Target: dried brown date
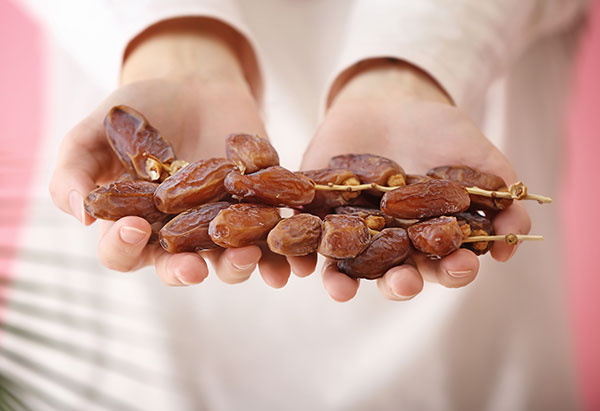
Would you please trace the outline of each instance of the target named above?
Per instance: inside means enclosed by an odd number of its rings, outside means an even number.
[[[435,217],[447,214],[452,214],[466,211],[469,207],[470,203],[469,196],[465,189],[460,185],[451,181],[431,179],[432,180],[401,187],[385,193],[381,201],[381,209],[384,213],[397,218],[408,219],[418,219],[428,217]]]
[[[268,233],[267,242],[270,250],[275,253],[288,256],[303,256],[317,252],[318,247],[321,234],[321,226],[322,222],[320,218],[311,214],[303,213],[282,220]]]
[[[349,170],[339,169],[332,169],[328,168],[326,169],[303,171],[301,173],[309,178],[317,184],[324,185],[330,184],[341,185],[359,185],[360,181],[356,175]],[[347,204],[352,199],[360,195],[359,191],[350,192],[344,191],[327,191],[317,190],[314,197],[313,201],[302,208],[309,210],[314,210],[329,209]]]
[[[162,221],[166,218],[166,215],[159,211],[155,206],[153,199],[153,195],[159,184],[141,180],[120,180],[98,188],[89,193],[84,202],[84,206],[87,213],[93,217],[99,219],[115,221],[126,216],[137,216],[145,219],[151,224]]]
[[[402,228],[387,228],[374,236],[367,248],[356,257],[351,259],[341,260],[337,261],[337,266],[340,271],[354,278],[376,279],[384,275],[387,270],[402,263],[407,257],[411,250],[411,245],[406,230]]]
[[[261,241],[265,240],[269,232],[281,219],[277,208],[259,204],[240,203],[232,205],[225,209],[220,211],[216,217],[212,220],[209,226],[209,234],[213,242],[223,247],[229,248],[234,247],[241,247],[256,244]]]
[[[336,214],[347,215],[354,215],[363,218],[365,218],[372,215],[376,216],[380,216],[385,218],[386,222],[391,222],[392,217],[385,215],[381,210],[374,208],[365,207],[357,206],[351,206],[340,206],[335,208],[334,210]]]
[[[244,167],[245,173],[253,173],[259,170],[272,166],[279,165],[279,158],[277,152],[267,139],[255,135],[245,134],[232,134],[226,138],[226,155],[229,160]]]
[[[349,201],[348,206],[364,207],[369,208],[379,209],[380,205],[381,196],[377,197],[368,195],[362,195],[358,197]]]
[[[432,179],[432,177],[420,175],[411,174],[407,174],[406,177],[406,185],[410,185],[427,181],[431,179]]]
[[[341,206],[334,209],[336,214],[355,215],[364,219],[369,228],[379,231],[385,227],[398,227],[405,228],[420,221],[416,219],[403,219],[395,218],[385,214],[381,210],[372,208],[355,206]],[[384,222],[383,226],[379,225],[375,225],[375,217],[379,217],[383,218]]]
[[[252,174],[245,175],[236,170],[230,173],[225,179],[224,184],[227,191],[231,194],[240,199],[280,207],[295,207],[311,203],[315,195],[315,189],[311,180],[302,174],[292,172],[280,166],[272,166]]]
[[[215,248],[219,247],[211,239],[208,232],[208,228],[210,223],[217,215],[222,210],[230,206],[232,203],[224,202],[207,203],[199,207],[182,213],[178,215],[166,224],[159,232],[159,241],[162,247],[170,253],[191,252]]]
[[[147,167],[148,153],[164,163],[170,163],[176,159],[175,153],[171,145],[147,120],[141,113],[128,106],[116,106],[111,109],[105,118],[104,123],[106,135],[109,143],[129,174],[144,180],[153,181],[157,180],[161,177],[162,171]]]
[[[331,158],[329,164],[329,168],[347,169],[357,175],[362,183],[376,183],[381,185],[394,186],[401,186],[405,185],[405,171],[395,162],[387,158],[371,154],[347,154],[335,156]]]
[[[349,215],[338,215],[332,214],[325,217],[322,228],[322,234],[318,250],[320,254],[333,259],[339,259],[354,258],[368,246],[371,236],[368,228],[362,218]]]
[[[469,236],[490,236],[494,235],[494,232],[492,224],[490,220],[476,213],[467,212],[465,213],[461,213],[456,215],[459,225],[462,223],[468,225],[469,229]],[[477,255],[483,255],[492,247],[493,243],[492,241],[478,241],[480,242],[463,243],[461,247],[471,250]]]
[[[463,233],[455,217],[442,216],[412,225],[407,229],[410,240],[416,249],[426,254],[431,258],[441,258],[450,254],[459,248],[462,242]]]
[[[203,160],[190,164],[183,168],[160,184],[155,193],[154,200],[158,209],[166,213],[176,214],[209,202],[213,202],[221,200],[226,194],[223,182],[225,178],[235,167],[234,163],[222,158],[211,158],[213,159]]]
[[[382,230],[387,224],[392,222],[393,218],[384,214],[381,210],[364,207],[350,206],[342,206],[334,208],[335,214],[346,215],[351,215],[359,217],[363,219],[368,228],[378,231]]]
[[[448,180],[456,182],[466,187],[477,187],[485,190],[494,191],[508,191],[507,186],[502,178],[493,174],[485,173],[473,168],[466,166],[440,166],[432,169],[428,171],[427,175],[434,178]],[[513,199],[507,199],[488,197],[470,194],[472,207],[476,209],[495,210],[503,210],[512,204]]]

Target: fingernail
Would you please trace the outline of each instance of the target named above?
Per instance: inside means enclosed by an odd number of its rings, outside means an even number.
[[[402,294],[398,292],[392,288],[391,289],[393,294],[397,297],[403,299],[410,299],[416,296],[419,293],[411,295],[407,296]]]
[[[187,281],[186,281],[183,274],[177,270],[175,273],[175,277],[182,285],[189,286],[195,284]]]
[[[459,271],[457,270],[451,271],[453,270],[448,270],[446,271],[449,276],[456,278],[462,278],[470,276],[472,274],[472,270]]]
[[[143,231],[136,228],[124,226],[120,228],[119,234],[123,242],[132,245],[138,244],[140,242],[145,239],[146,235],[147,234]]]
[[[232,262],[232,266],[236,269],[242,271],[248,270],[256,266],[256,263],[251,263],[246,265],[236,264]]]
[[[85,213],[83,205],[83,199],[81,195],[76,191],[74,190],[69,193],[69,201],[72,213],[80,222],[84,223],[84,217]]]

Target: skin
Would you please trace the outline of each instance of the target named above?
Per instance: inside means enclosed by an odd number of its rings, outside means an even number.
[[[102,122],[110,107],[119,104],[129,105],[142,112],[157,129],[170,140],[179,156],[187,161],[224,156],[225,136],[234,132],[266,134],[256,101],[257,84],[253,77],[252,62],[241,62],[243,39],[224,25],[208,19],[180,19],[162,23],[144,32],[129,47],[123,67],[121,85],[92,113],[66,135],[60,147],[58,162],[50,184],[51,195],[56,205],[87,226],[95,221],[82,210],[83,198],[95,187],[115,180],[124,170],[105,140]],[[432,167],[444,164],[465,164],[502,176],[509,184],[517,180],[509,163],[464,114],[452,104],[441,88],[426,74],[407,64],[382,60],[371,60],[355,66],[343,73],[333,85],[327,113],[304,156],[302,170],[326,167],[329,157],[340,153],[367,152],[391,157],[412,173],[423,173]],[[160,279],[167,285],[178,286],[201,283],[208,274],[206,260],[210,262],[219,278],[229,284],[245,282],[257,266],[265,283],[275,288],[284,287],[291,273],[304,278],[315,271],[316,255],[286,258],[270,253],[267,248],[254,246],[197,253],[168,254],[157,244],[147,245],[151,228],[145,220],[135,217],[126,217],[116,222],[98,221],[102,228],[97,251],[100,261],[109,268],[120,271],[130,271],[153,264]],[[479,266],[478,258],[469,250],[459,250],[439,261],[431,261],[417,254],[403,265],[389,270],[377,283],[383,297],[395,301],[411,299],[421,291],[425,279],[449,287],[462,287],[474,280]],[[334,264],[326,262],[322,275],[325,288],[334,301],[348,301],[356,295],[360,283],[337,271]],[[494,226],[497,233],[528,233],[530,219],[520,204],[516,203],[495,217]],[[492,249],[492,256],[499,261],[506,261],[514,252],[514,248],[497,242]]]
[[[148,119],[173,145],[180,157],[190,162],[208,157],[225,157],[225,137],[234,131],[266,135],[253,90],[258,88],[252,79],[252,69],[243,70],[240,56],[244,42],[237,34],[220,23],[204,19],[181,19],[162,23],[139,36],[128,50],[122,73],[121,85],[87,117],[65,136],[59,150],[59,158],[50,185],[50,193],[56,205],[86,225],[92,224],[95,220],[83,211],[82,200],[94,187],[116,180],[124,169],[107,143],[103,128],[103,120],[110,107],[119,104],[130,105],[145,115]],[[207,260],[211,262],[217,275],[226,283],[237,283],[247,280],[258,264],[266,283],[276,288],[284,286],[290,274],[290,265],[256,246],[196,253],[167,254],[158,244],[147,244],[151,231],[149,224],[141,218],[125,217],[116,222],[100,221],[101,231],[98,247],[99,260],[108,268],[119,271],[130,271],[153,264],[160,279],[167,285],[179,286],[201,283],[208,274]],[[303,260],[294,270],[302,275],[311,270]]]
[[[406,63],[381,59],[360,64],[343,73],[334,85],[329,100],[330,106],[324,119],[303,158],[302,169],[314,169],[326,166],[329,158],[335,154],[368,152],[392,158],[410,172],[423,174],[432,167],[447,164],[463,164],[501,176],[509,185],[517,180],[515,172],[505,157],[485,137],[465,113],[455,107],[441,88],[425,73]],[[424,281],[435,282],[450,288],[462,287],[475,280],[479,267],[479,260],[472,251],[460,249],[440,260],[429,260],[422,253],[414,254],[404,265],[390,269],[377,283],[380,292],[387,299],[397,301],[411,299],[422,290]],[[335,301],[347,301],[355,297],[360,281],[351,279],[337,270],[334,264],[328,263],[324,266],[323,283],[328,293]],[[526,234],[530,228],[530,218],[520,203],[515,203],[498,215],[492,223],[497,234],[513,233]],[[497,241],[491,249],[491,256],[498,261],[507,261],[517,248]]]

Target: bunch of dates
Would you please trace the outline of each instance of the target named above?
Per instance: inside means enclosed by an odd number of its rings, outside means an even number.
[[[126,216],[137,216],[145,219],[152,225],[155,239],[169,253],[193,252],[221,247],[239,247],[266,243],[272,252],[286,256],[304,256],[316,252],[336,261],[339,270],[354,278],[376,279],[392,267],[401,264],[415,250],[436,259],[443,257],[464,246],[479,255],[486,253],[492,245],[489,241],[463,242],[467,237],[493,234],[490,217],[511,204],[512,200],[469,194],[465,187],[478,187],[486,190],[507,191],[507,186],[501,178],[464,166],[445,166],[432,169],[425,176],[408,174],[393,160],[370,154],[346,154],[331,158],[328,169],[294,172],[280,166],[277,152],[266,139],[254,135],[242,134],[230,135],[226,141],[226,158],[212,158],[190,163],[177,159],[171,144],[138,112],[125,106],[111,108],[105,120],[106,137],[127,171],[121,179],[91,191],[85,200],[85,212],[98,219],[117,220]],[[287,219],[280,216],[280,208],[294,208],[295,214]]]

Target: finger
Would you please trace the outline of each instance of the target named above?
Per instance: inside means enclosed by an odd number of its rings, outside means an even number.
[[[459,249],[440,260],[434,260],[427,258],[423,253],[417,253],[413,254],[412,259],[415,263],[417,269],[426,281],[435,282],[449,288],[456,288],[465,286],[474,280],[477,274],[479,267],[479,260],[475,254],[469,250],[463,249]]]
[[[248,246],[239,248],[231,248],[223,250],[211,250],[202,254],[208,257],[218,277],[224,282],[230,284],[236,284],[247,280],[255,269],[262,255],[261,249],[257,246]]]
[[[101,127],[88,127],[82,123],[71,131],[64,139],[60,145],[58,162],[49,185],[50,194],[55,204],[63,211],[74,216],[81,222],[87,225],[91,224],[95,219],[85,213],[83,206],[83,200],[89,192],[96,188],[97,177],[104,172],[113,167],[114,159],[107,155],[107,151],[110,151],[106,145]],[[94,139],[101,142],[102,150],[95,146]]]
[[[287,260],[291,268],[291,270],[296,276],[301,278],[306,277],[314,272],[317,264],[318,257],[319,256],[315,253],[309,255],[300,257],[287,256]]]
[[[111,269],[118,271],[130,271],[139,268],[148,263],[148,254],[144,254],[144,250],[151,234],[151,228],[149,223],[144,219],[137,217],[125,217],[113,223],[109,222],[102,222],[102,231],[98,247],[98,255],[102,264]]]
[[[91,224],[96,220],[84,211],[84,199],[88,193],[97,187],[90,175],[80,169],[69,167],[67,168],[57,168],[52,176],[49,188],[53,202],[63,211],[73,216],[80,222],[86,225]]]
[[[356,295],[360,283],[358,279],[354,279],[338,271],[335,262],[328,260],[324,263],[322,274],[322,279],[324,287],[332,299],[338,302],[346,302],[352,299]]]
[[[166,285],[175,286],[186,286],[201,283],[208,275],[208,268],[204,259],[197,254],[193,253],[183,253],[171,254],[161,249],[157,249],[155,253],[155,263],[156,271],[159,277]]]
[[[422,291],[424,283],[422,277],[416,268],[410,265],[405,264],[397,267],[394,267],[387,271],[383,277],[377,279],[377,286],[384,298],[394,301],[405,301],[413,298]]]
[[[268,250],[264,250],[261,258],[259,262],[259,270],[262,277],[266,284],[274,288],[281,288],[286,285],[290,275],[290,266],[285,257],[271,252]]]
[[[531,227],[531,220],[524,206],[520,203],[515,201],[511,206],[499,213],[493,221],[493,226],[496,234],[503,235],[511,233],[518,234],[528,234]],[[496,241],[491,248],[491,254],[494,259],[498,261],[504,262],[508,260],[513,256],[517,249],[518,245],[509,245],[502,241]]]

